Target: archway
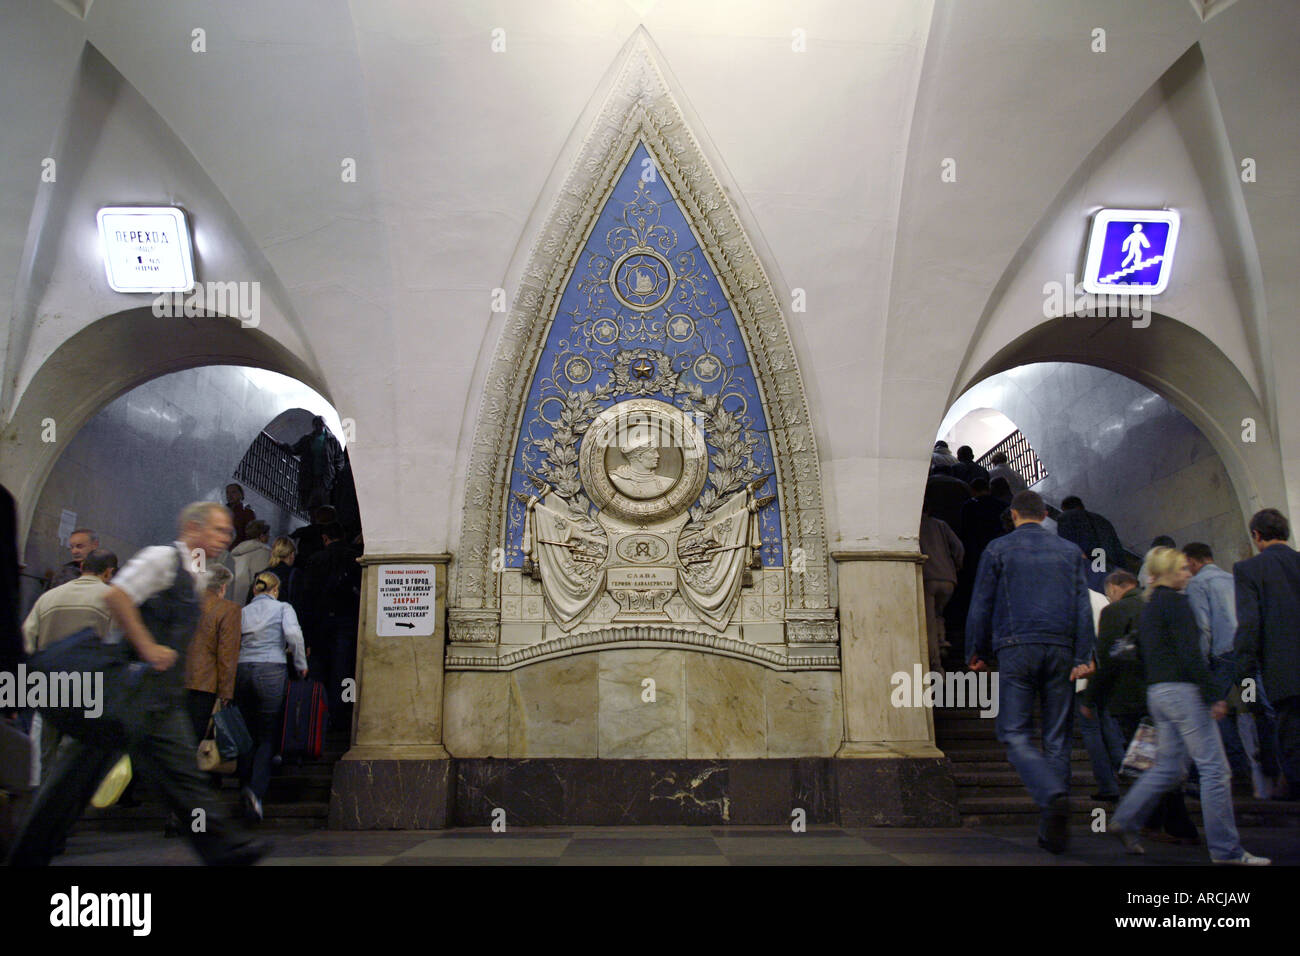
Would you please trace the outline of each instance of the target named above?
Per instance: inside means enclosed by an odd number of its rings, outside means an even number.
[[[1149,325],[1128,319],[1084,315],[1063,317],[1041,323],[1001,349],[966,381],[956,382],[949,399],[949,409],[976,383],[1016,367],[1046,362],[1074,363],[1093,366],[1123,375],[1166,400],[1197,427],[1221,459],[1232,484],[1243,522],[1262,506],[1286,506],[1287,499],[1279,450],[1270,413],[1240,371],[1211,340],[1183,323],[1159,313],[1151,313]]]
[[[13,415],[0,436],[7,451],[0,462],[0,481],[16,496],[20,542],[26,541],[39,495],[64,447],[97,412],[135,387],[169,373],[210,365],[233,365],[264,369],[297,379],[333,404],[328,390],[317,368],[265,333],[229,317],[156,317],[148,306],[105,316],[68,339],[44,362],[20,396]]]

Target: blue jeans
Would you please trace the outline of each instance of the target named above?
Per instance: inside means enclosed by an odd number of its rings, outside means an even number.
[[[1221,738],[1198,686],[1190,683],[1165,682],[1148,687],[1148,710],[1156,725],[1158,738],[1156,762],[1139,779],[1120,802],[1112,819],[1112,827],[1135,832],[1167,791],[1179,786],[1185,777],[1189,755],[1198,768],[1204,828],[1211,859],[1218,860],[1239,858],[1244,852],[1236,829],[1230,789],[1231,775]]]
[[[1003,647],[997,654],[999,673],[999,710],[996,720],[997,738],[1007,746],[1008,758],[1038,806],[1045,810],[1054,798],[1068,796],[1074,705],[1074,684],[1068,677],[1073,665],[1072,648],[1045,644],[1017,644]],[[1043,750],[1033,743],[1033,706],[1036,699],[1041,701]]]
[[[1080,713],[1076,713],[1081,736],[1089,756],[1099,793],[1115,798],[1119,795],[1117,771],[1122,763],[1126,747],[1114,718],[1104,711],[1095,711],[1096,717],[1086,718]],[[1082,706],[1082,695],[1076,694],[1076,701]]]
[[[259,800],[263,798],[269,785],[272,758],[278,747],[287,689],[287,666],[282,663],[238,663],[236,673],[235,700],[253,738],[253,749],[239,758],[239,776],[241,785],[252,790]]]

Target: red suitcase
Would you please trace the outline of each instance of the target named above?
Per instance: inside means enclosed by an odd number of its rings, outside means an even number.
[[[324,686],[321,682],[312,680],[290,680],[288,687],[281,744],[281,755],[287,759],[294,758],[319,759],[322,753],[324,735],[328,714],[326,694]]]

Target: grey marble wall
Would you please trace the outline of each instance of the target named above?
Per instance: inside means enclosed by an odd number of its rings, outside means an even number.
[[[961,442],[960,417],[977,408],[993,408],[1010,418],[1027,437],[1050,474],[1034,487],[1054,506],[1071,493],[1082,498],[1087,508],[1110,518],[1125,546],[1141,556],[1155,535],[1170,534],[1180,546],[1195,539],[1209,543],[1223,568],[1252,553],[1236,496],[1219,456],[1199,429],[1162,397],[1124,376],[1095,367],[1070,363],[1035,363],[991,377],[962,396],[941,429],[955,449]]]
[[[26,574],[37,576],[69,559],[57,536],[63,509],[77,513],[77,524],[98,530],[102,546],[114,551],[123,562],[142,546],[174,540],[176,515],[185,504],[198,499],[224,500],[224,488],[259,430],[268,429],[277,439],[290,441],[310,429],[310,414],[323,414],[338,435],[337,417],[325,399],[296,380],[259,369],[230,366],[206,366],[162,376],[132,390],[106,406],[74,436],[56,435],[66,445],[43,488],[25,550]],[[260,518],[269,521],[273,537],[304,523],[245,486],[246,500]],[[39,592],[38,582],[24,578],[24,612]]]

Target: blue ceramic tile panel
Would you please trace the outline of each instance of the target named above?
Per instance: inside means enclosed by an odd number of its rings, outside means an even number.
[[[601,212],[564,291],[531,384],[512,463],[506,542],[506,566],[520,568],[524,505],[513,492],[528,495],[539,490],[534,478],[544,480],[566,497],[587,504],[578,479],[577,453],[584,429],[599,411],[629,398],[650,397],[703,415],[710,456],[710,479],[692,511],[696,515],[750,481],[767,476],[757,495],[776,495],[773,458],[767,423],[746,349],[729,304],[684,215],[639,143]],[[782,566],[783,559],[778,500],[760,512],[763,566]]]

